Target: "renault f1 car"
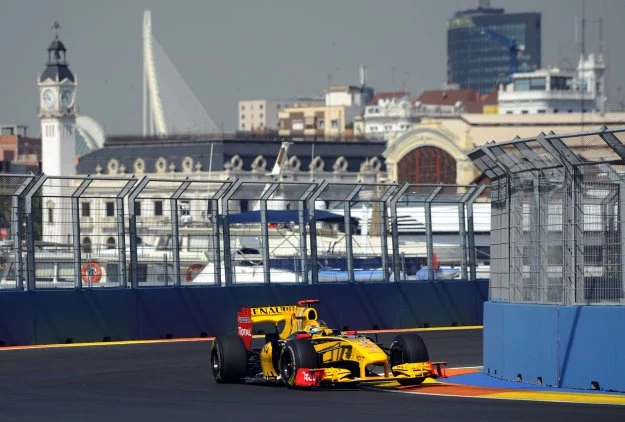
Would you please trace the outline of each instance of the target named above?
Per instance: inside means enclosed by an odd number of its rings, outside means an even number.
[[[213,375],[217,383],[233,383],[256,380],[273,383],[281,383],[289,387],[328,387],[353,384],[372,383],[395,380],[402,385],[418,385],[428,377],[435,378],[446,376],[443,367],[447,362],[430,362],[426,345],[417,333],[405,333],[397,336],[388,348],[378,344],[371,338],[352,331],[343,332],[329,328],[319,318],[314,305],[319,300],[301,300],[296,305],[243,308],[237,314],[237,335],[220,336],[215,339],[211,347],[210,358]],[[259,349],[252,348],[253,324],[268,324],[275,326],[275,333],[265,334],[264,345]]]

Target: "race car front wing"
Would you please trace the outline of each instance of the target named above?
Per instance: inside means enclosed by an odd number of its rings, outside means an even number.
[[[353,378],[350,371],[346,369],[330,367],[328,368],[298,368],[295,378],[295,387],[310,388],[310,387],[329,386],[337,384],[356,384],[363,383],[374,384],[377,382],[385,382],[391,380],[405,380],[431,378],[445,378],[446,376],[443,366],[448,362],[424,362],[422,363],[408,363],[395,366],[391,368],[394,375],[384,376],[385,375],[374,376],[370,376],[363,378]]]

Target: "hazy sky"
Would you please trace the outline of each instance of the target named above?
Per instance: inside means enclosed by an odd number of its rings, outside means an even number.
[[[81,113],[92,117],[101,123],[108,134],[141,133],[142,19],[144,9],[151,9],[154,35],[214,121],[228,131],[235,129],[238,99],[282,98],[319,95],[327,85],[330,74],[333,83],[358,83],[358,66],[367,64],[369,84],[379,91],[405,89],[417,96],[422,90],[440,88],[446,79],[446,20],[457,10],[477,7],[477,0],[165,0],[0,0],[0,124],[28,124],[30,134],[36,137],[40,133],[36,110],[38,104],[37,75],[45,68],[46,49],[54,34],[50,26],[56,19],[61,23],[60,37],[67,47],[70,67],[79,79],[78,103]],[[492,7],[504,7],[507,12],[542,12],[542,65],[557,64],[567,68],[577,62],[581,45],[575,39],[575,17],[582,14],[582,0],[491,0]],[[625,0],[586,0],[586,51],[598,51],[598,18],[603,17],[603,32],[608,64],[608,95],[612,104],[622,101],[625,93]]]

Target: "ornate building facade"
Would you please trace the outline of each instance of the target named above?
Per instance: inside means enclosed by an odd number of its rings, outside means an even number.
[[[601,126],[618,127],[625,126],[625,113],[588,114],[570,113],[564,114],[519,115],[465,114],[448,118],[425,118],[409,130],[390,139],[384,154],[385,162],[389,180],[394,181],[414,183],[446,183],[471,184],[482,174],[467,157],[468,152],[488,142],[535,136],[542,132],[568,133],[599,129]]]

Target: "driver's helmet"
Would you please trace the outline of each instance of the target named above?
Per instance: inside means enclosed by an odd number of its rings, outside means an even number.
[[[310,334],[322,333],[324,330],[328,328],[327,324],[322,320],[319,320],[317,326],[313,326],[310,330]]]

